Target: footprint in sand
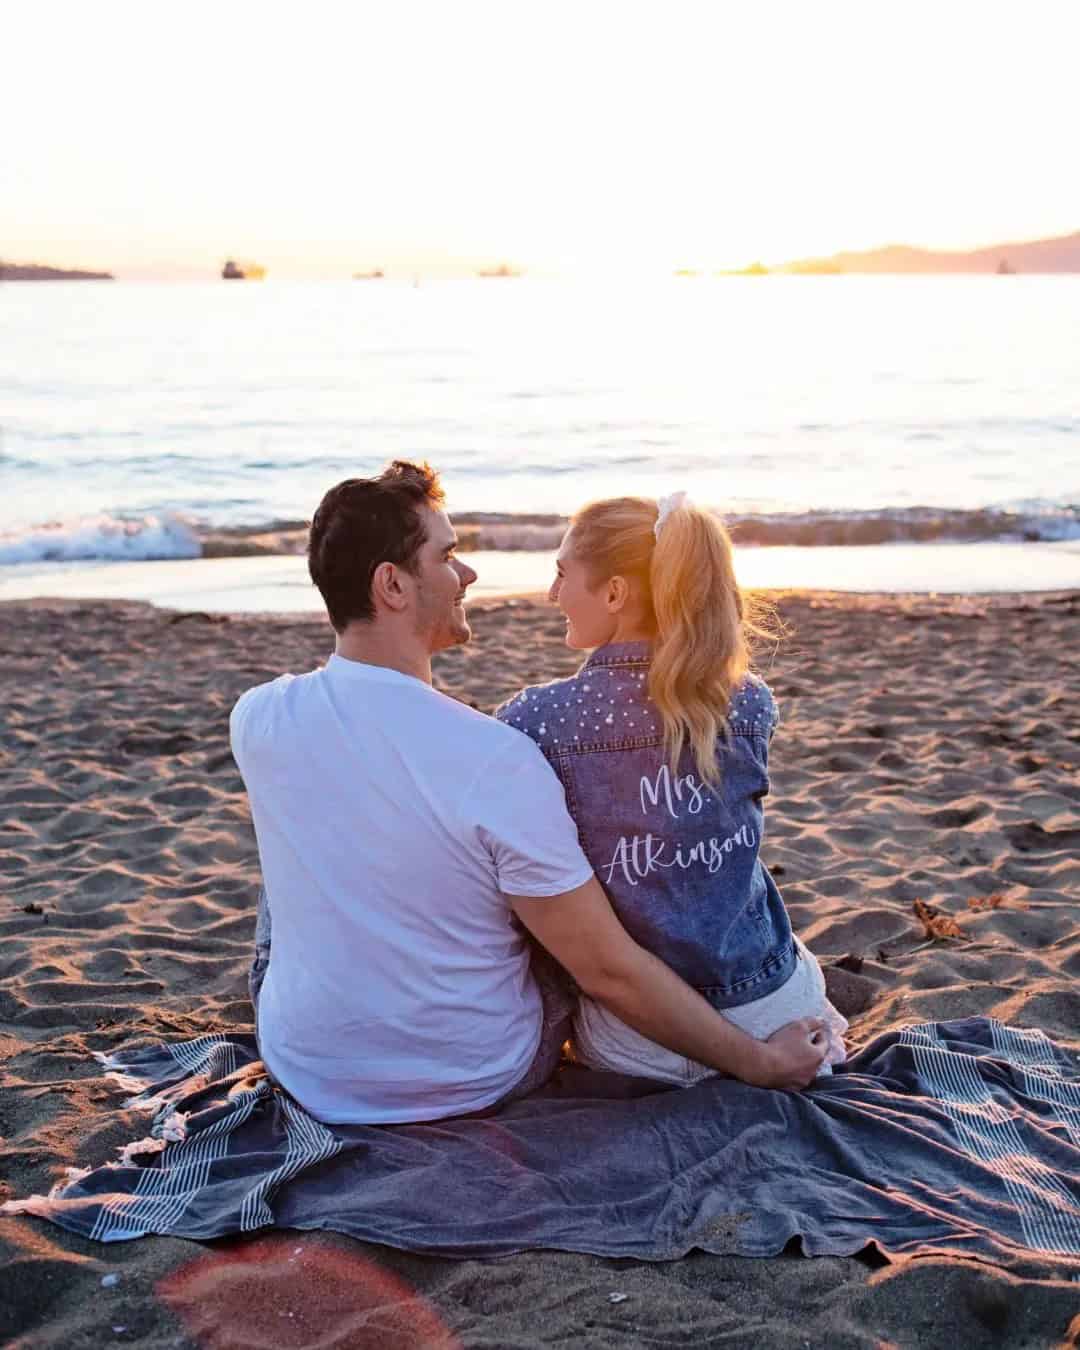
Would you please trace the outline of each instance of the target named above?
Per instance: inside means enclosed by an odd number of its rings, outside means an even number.
[[[1029,821],[1013,826],[1006,826],[1003,831],[1015,850],[1022,852],[1055,852],[1063,850],[1074,851],[1080,844],[1080,829],[1045,830],[1038,822]]]

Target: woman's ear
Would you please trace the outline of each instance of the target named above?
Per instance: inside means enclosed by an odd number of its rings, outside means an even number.
[[[630,588],[626,578],[616,574],[607,582],[606,607],[609,613],[616,614],[622,611],[626,605],[630,595]]]
[[[400,611],[406,607],[408,601],[402,581],[400,569],[390,562],[383,562],[376,567],[372,575],[371,592],[373,597],[386,608],[396,612]]]

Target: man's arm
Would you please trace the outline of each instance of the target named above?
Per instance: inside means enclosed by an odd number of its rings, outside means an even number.
[[[756,1041],[724,1018],[667,966],[635,942],[622,927],[598,881],[594,877],[580,887],[557,896],[540,898],[507,895],[514,912],[542,945],[569,970],[584,991],[641,1034],[671,1050],[757,1086],[790,1089],[803,1088],[815,1077],[826,1052],[822,1021],[806,1017],[783,1028],[767,1041]]]

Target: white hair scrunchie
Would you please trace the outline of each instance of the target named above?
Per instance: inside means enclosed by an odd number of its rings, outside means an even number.
[[[687,503],[688,495],[686,491],[677,491],[658,500],[658,516],[654,526],[654,536],[658,539],[662,528],[669,515],[675,510]]]

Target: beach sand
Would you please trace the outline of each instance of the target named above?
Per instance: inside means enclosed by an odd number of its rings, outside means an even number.
[[[251,1026],[245,987],[258,867],[247,802],[228,748],[227,713],[240,691],[285,670],[306,671],[326,658],[331,630],[315,617],[186,615],[138,604],[41,601],[0,606],[0,936],[0,1199],[49,1189],[66,1165],[95,1166],[145,1130],[89,1056],[136,1036],[175,1038]],[[1080,1048],[1080,941],[1076,905],[1080,848],[1080,595],[892,597],[787,594],[778,603],[792,635],[758,663],[781,703],[764,856],[780,882],[797,930],[828,966],[835,998],[850,1012],[855,1043],[899,1022],[986,1013]],[[1080,1344],[1080,1288],[1034,1260],[1022,1275],[959,1259],[927,1258],[890,1266],[869,1258],[748,1260],[699,1254],[662,1266],[541,1252],[498,1262],[422,1259],[326,1234],[280,1232],[205,1246],[166,1238],[97,1246],[33,1218],[0,1218],[0,1342],[20,1346],[542,1346],[1043,1346]],[[436,660],[438,685],[486,710],[523,685],[573,671],[557,614],[528,599],[474,607],[475,641]],[[954,917],[962,936],[929,940],[916,900]]]

